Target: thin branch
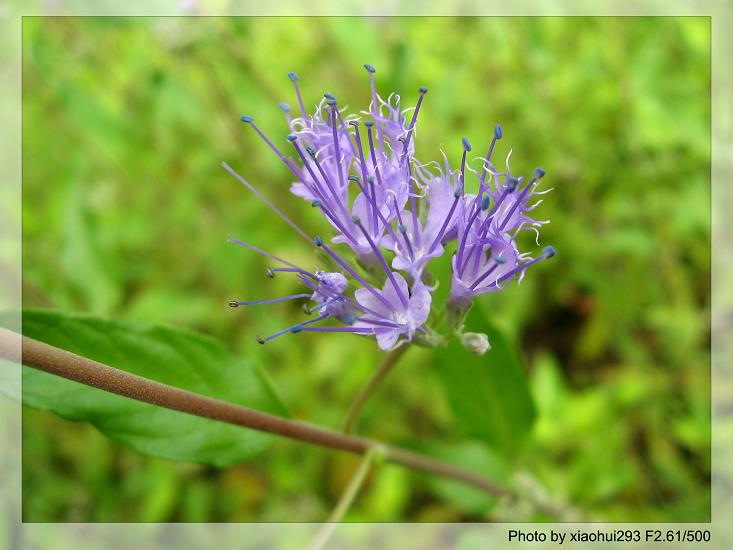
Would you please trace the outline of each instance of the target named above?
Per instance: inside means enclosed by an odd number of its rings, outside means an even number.
[[[365,403],[381,382],[392,369],[408,348],[408,344],[405,344],[393,350],[385,357],[368,382],[357,395],[349,409],[342,429],[344,433],[350,432],[354,425]]]
[[[245,427],[325,447],[362,455],[375,446],[385,450],[385,460],[411,469],[460,481],[499,497],[516,497],[511,491],[469,471],[409,450],[385,444],[372,439],[352,436],[299,421],[287,419],[177,388],[135,375],[23,336],[22,341],[23,365],[106,391],[148,403],[194,415]],[[20,335],[0,328],[0,357],[16,361],[15,353]]]
[[[371,447],[363,457],[356,472],[351,479],[347,487],[327,521],[306,548],[306,550],[319,550],[324,547],[352,504],[365,481],[370,469],[374,463],[379,451]]]

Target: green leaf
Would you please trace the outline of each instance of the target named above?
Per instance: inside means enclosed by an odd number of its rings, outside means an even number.
[[[487,320],[478,306],[474,306],[468,316],[465,327],[472,332],[483,332],[487,334],[492,348],[483,356],[477,356],[466,350],[456,338],[452,339],[447,346],[436,348],[435,353],[437,372],[447,399],[452,410],[455,423],[458,429],[465,434],[484,441],[497,451],[506,456],[512,456],[519,450],[523,441],[530,432],[535,416],[535,407],[517,352],[506,336]]]
[[[38,310],[23,312],[23,332],[27,336],[125,371],[197,393],[279,415],[288,414],[268,382],[255,366],[228,353],[221,344],[208,337],[155,324],[114,321],[76,314]],[[219,466],[226,466],[249,459],[267,445],[274,437],[267,434],[155,406],[93,388],[24,366],[23,371],[23,404],[53,412],[67,419],[89,421],[108,436],[129,445],[142,453],[165,458],[198,462]]]
[[[492,452],[479,442],[467,440],[459,443],[433,443],[420,446],[420,450],[438,459],[443,460],[470,470],[487,479],[501,485],[509,484],[511,476],[511,469],[504,459]],[[429,487],[439,496],[465,512],[483,516],[487,516],[498,502],[498,498],[481,490],[461,482],[437,476],[427,476],[426,480]]]

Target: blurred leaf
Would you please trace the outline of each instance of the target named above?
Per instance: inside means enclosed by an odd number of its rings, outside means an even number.
[[[492,452],[479,442],[473,441],[466,441],[458,444],[433,444],[420,447],[420,450],[429,454],[434,457],[468,469],[500,485],[506,485],[510,479],[510,468],[504,459]],[[482,491],[466,484],[434,476],[430,476],[427,480],[428,484],[434,492],[463,511],[483,516],[487,515],[498,502],[497,498]]]
[[[234,403],[281,415],[287,413],[268,383],[256,367],[229,354],[221,345],[212,339],[193,333],[153,324],[112,321],[88,316],[50,311],[35,310],[23,312],[23,331],[25,335],[128,372],[181,388]],[[123,442],[144,453],[160,457],[226,466],[249,459],[272,440],[273,436],[159,407],[109,393],[33,369],[23,368],[23,404],[54,412],[68,419],[89,421],[109,437]]]
[[[526,378],[522,370],[519,358],[512,344],[496,327],[487,321],[479,307],[475,304],[465,324],[474,332],[483,332],[487,334],[492,347],[484,356],[477,356],[467,351],[455,337],[446,347],[436,348],[435,355],[438,375],[452,410],[457,427],[467,435],[477,437],[490,444],[493,448],[507,456],[515,454],[530,431],[535,417],[535,409]]]

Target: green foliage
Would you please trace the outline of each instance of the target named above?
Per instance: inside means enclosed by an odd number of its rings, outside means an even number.
[[[482,439],[499,452],[509,456],[516,454],[530,432],[535,416],[534,406],[525,375],[514,347],[498,329],[487,321],[479,306],[473,306],[465,323],[474,331],[488,334],[491,349],[481,357],[467,351],[456,338],[451,339],[447,346],[435,349],[435,368],[454,414],[457,428],[467,435]]]
[[[23,332],[28,336],[119,369],[177,387],[246,406],[282,415],[285,410],[268,383],[256,367],[229,354],[214,340],[188,332],[153,324],[111,321],[93,317],[46,311],[25,311],[23,317]],[[252,458],[273,439],[269,435],[159,407],[109,393],[33,369],[23,368],[23,400],[25,404],[53,412],[67,419],[89,421],[108,436],[152,456],[227,466]]]
[[[465,134],[479,155],[497,122],[505,128],[495,153],[502,161],[512,148],[512,170],[526,175],[538,164],[548,171],[542,185],[555,188],[536,210],[537,218],[552,220],[543,230],[540,245],[553,244],[559,256],[533,269],[521,284],[479,299],[483,311],[520,349],[536,406],[534,428],[507,468],[531,476],[546,492],[572,504],[585,517],[609,521],[706,521],[709,517],[710,107],[709,18],[272,18],[25,18],[23,22],[24,303],[30,307],[49,307],[130,321],[161,322],[214,336],[250,364],[262,367],[295,416],[328,426],[339,426],[350,402],[382,358],[371,340],[339,335],[290,335],[261,347],[253,340],[303,319],[297,303],[250,310],[226,308],[227,300],[273,297],[300,291],[294,279],[263,277],[268,261],[224,242],[229,233],[311,268],[320,265],[311,248],[219,167],[225,159],[311,233],[327,233],[311,207],[288,194],[291,175],[238,118],[248,112],[277,144],[285,143],[286,126],[277,102],[295,103],[287,71],[299,71],[305,103],[312,106],[327,88],[354,111],[369,103],[369,89],[362,63],[375,64],[380,93],[399,92],[404,106],[413,105],[422,84],[430,90],[421,109],[416,145],[419,160],[439,159],[441,148],[455,164]],[[24,415],[24,517],[25,521],[321,521],[338,498],[353,464],[319,449],[286,441],[264,449],[255,461],[223,469],[144,456],[104,437],[87,423],[73,423],[27,408]],[[432,442],[443,457],[460,462],[459,422],[440,384],[437,362],[429,350],[410,350],[364,410],[360,424],[363,434],[416,447]],[[349,519],[410,521],[491,519],[491,507],[469,506],[470,497],[451,498],[428,479],[387,466],[369,484]],[[442,272],[435,303],[442,304],[449,286]],[[486,440],[469,444],[498,455]],[[517,420],[507,415],[499,428],[501,434]],[[481,365],[484,372],[503,365],[498,362]],[[491,398],[477,414],[490,414]],[[481,474],[495,469],[475,462]]]

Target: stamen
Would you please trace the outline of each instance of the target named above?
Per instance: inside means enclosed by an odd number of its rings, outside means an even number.
[[[267,342],[285,334],[290,333],[295,333],[303,331],[305,329],[303,327],[320,321],[330,316],[325,314],[315,319],[305,321],[277,332],[265,338],[261,338],[260,336],[256,336],[257,341],[261,344],[265,344]]]
[[[298,102],[299,104],[303,119],[310,122],[311,127],[312,125],[312,120],[308,117],[301,95],[298,84],[298,76],[295,72],[291,72],[287,75],[293,83]]]
[[[362,180],[368,182],[369,175],[367,175],[366,164],[359,129],[359,125],[357,121],[351,121],[350,125],[354,127],[355,131],[355,139],[358,149],[359,163],[362,176]],[[378,225],[376,219],[376,212],[380,211],[376,205],[376,197],[374,189],[372,185],[372,200],[370,201],[373,207],[372,228],[375,235],[378,234]],[[368,194],[364,194],[368,199]]]
[[[336,333],[341,332],[351,333],[358,334],[376,334],[376,329],[367,327],[304,327],[301,331],[308,332],[321,332],[325,333],[332,332]]]
[[[302,175],[300,172],[269,139],[265,135],[254,123],[252,116],[244,115],[240,117],[242,121],[251,126],[261,138],[290,170],[298,179],[302,180]]]
[[[391,283],[402,304],[405,309],[409,309],[409,304],[407,298],[398,284],[393,274],[381,252],[367,232],[364,228],[358,216],[354,216],[353,220],[367,240],[372,250],[382,266],[382,267]]]
[[[226,162],[222,162],[222,167],[252,192],[267,205],[284,221],[289,225],[300,235],[305,239],[309,241],[311,240],[307,233],[303,230],[268,199],[228,165]]]
[[[384,327],[389,328],[400,328],[404,327],[406,323],[404,324],[399,324],[394,322],[388,321],[382,321],[374,319],[363,317],[358,317],[354,320],[365,323],[372,324],[376,326]]]
[[[316,275],[312,273],[297,267],[293,267],[291,268],[268,268],[267,273],[268,277],[273,278],[275,277],[275,273],[297,273],[308,277],[312,279],[317,282],[320,282]]]
[[[259,305],[276,303],[294,300],[304,298],[308,298],[312,295],[308,294],[300,293],[302,294],[296,294],[279,298],[257,301],[231,301],[227,304],[231,307],[235,308],[239,306]]]
[[[414,261],[414,255],[413,248],[411,244],[410,240],[407,234],[407,229],[402,220],[399,208],[396,201],[396,194],[393,197],[393,203],[398,223],[398,229],[402,235],[408,251],[411,261]]]
[[[329,203],[326,197],[320,188],[319,181],[302,151],[295,140],[290,140],[293,144],[295,149],[316,185],[313,189],[304,182],[303,182],[310,190],[319,196],[323,200],[314,200],[311,204],[315,207],[320,207],[321,210],[354,245],[358,245],[358,243],[351,233],[346,228],[342,221],[338,219],[334,212],[331,212],[330,207],[323,206],[323,202]],[[344,216],[349,216],[345,207],[338,198],[327,180],[327,184],[332,193],[335,202],[339,205],[341,205],[341,209]],[[321,175],[325,177],[325,173],[321,170]],[[311,155],[315,160],[315,154]]]
[[[459,187],[454,193],[454,200],[448,213],[439,231],[427,252],[427,255],[429,255],[441,240],[446,229],[448,224],[452,217],[456,207],[462,194],[462,191]],[[465,151],[464,156],[465,158]]]
[[[502,231],[515,211],[526,196],[529,191],[536,183],[540,178],[544,176],[545,172],[542,168],[538,168],[533,173],[534,177],[523,189],[506,215],[499,228],[499,231]]]
[[[543,254],[513,269],[492,283],[477,290],[480,291],[487,289],[493,286],[497,286],[517,273],[525,270],[531,266],[543,260],[548,259],[556,255],[555,249],[551,246],[548,246],[543,249]],[[476,283],[470,288],[474,289]]]
[[[337,109],[334,104],[331,111],[332,129],[335,156],[337,164],[337,168],[339,179],[340,189],[343,189],[344,185],[344,180],[341,159],[340,146],[338,136],[338,132],[336,126],[336,119]]]
[[[409,145],[414,129],[419,111],[423,100],[425,95],[428,91],[426,87],[420,87],[419,90],[420,95],[417,102],[410,124],[408,128],[407,137],[406,141],[404,142],[402,155],[400,161],[400,166],[403,165],[406,158]]]
[[[463,150],[461,165],[460,174],[460,187],[462,191],[465,189],[465,168],[467,152],[471,151],[471,145],[467,138],[463,136],[462,140]]]
[[[322,239],[317,236],[314,240],[315,244],[325,250],[327,254],[343,268],[367,290],[378,299],[391,311],[393,307],[392,304],[378,291],[373,287],[357,273],[326,245],[324,244]]]

